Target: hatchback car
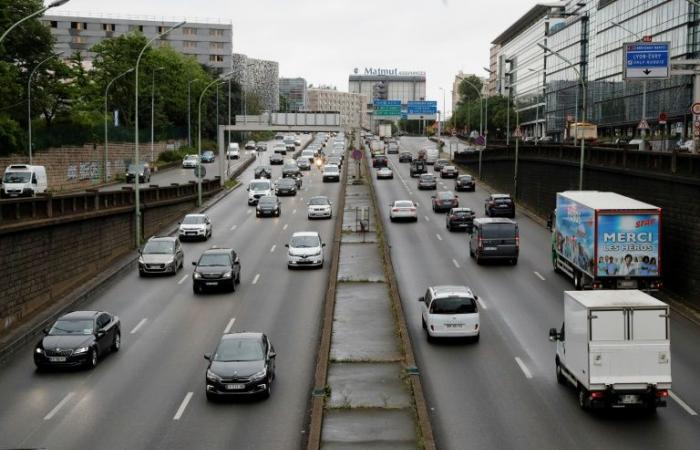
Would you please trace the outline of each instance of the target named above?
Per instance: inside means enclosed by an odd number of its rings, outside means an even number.
[[[400,163],[404,163],[408,162],[409,163],[413,160],[413,156],[412,153],[408,152],[402,152],[399,156],[398,160],[399,160]]]
[[[215,155],[213,151],[206,151],[202,153],[201,159],[202,163],[213,163],[215,160]]]
[[[272,165],[282,165],[284,161],[284,157],[280,154],[277,153],[273,154],[269,157],[269,164]]]
[[[388,158],[384,155],[377,155],[372,157],[372,167],[375,168],[383,167],[387,167],[388,163]]]
[[[443,167],[449,165],[449,161],[446,159],[437,159],[434,164],[433,169],[435,173],[439,173],[441,172]]]
[[[183,267],[184,263],[184,254],[182,247],[178,238],[169,236],[153,237],[148,240],[142,249],[139,250],[138,267],[140,276],[163,274],[168,274],[175,275],[179,269]]]
[[[333,165],[337,165],[338,167],[342,167],[342,157],[338,156],[329,156],[327,159],[327,164]]]
[[[273,153],[276,154],[286,155],[287,149],[287,147],[282,143],[275,143],[273,147]]]
[[[182,163],[182,168],[196,168],[199,164],[199,157],[200,156],[192,154],[194,155],[186,155]]]
[[[470,191],[474,192],[476,188],[476,184],[474,178],[470,175],[459,175],[455,181],[455,191]]]
[[[205,214],[187,214],[179,224],[178,230],[178,234],[181,240],[192,239],[199,239],[206,240],[212,235],[213,227],[210,218]]]
[[[376,178],[379,179],[393,179],[393,172],[390,168],[386,167],[381,167],[376,173]]]
[[[514,218],[515,216],[515,205],[509,194],[491,194],[485,201],[485,215],[491,217],[498,217],[496,216]]]
[[[213,353],[207,353],[203,356],[209,363],[206,370],[205,389],[207,400],[211,401],[228,396],[260,394],[266,398],[270,396],[272,384],[275,378],[275,360],[276,354],[273,346],[268,337],[262,333],[244,332],[224,334]]]
[[[262,165],[257,167],[256,167],[254,171],[254,178],[256,179],[265,178],[270,179],[272,175],[272,170],[271,166],[267,165]]]
[[[420,191],[425,189],[430,190],[437,190],[437,180],[435,176],[431,174],[424,173],[420,175],[418,181],[417,186]]]
[[[316,196],[309,199],[308,204],[307,215],[308,219],[321,218],[332,218],[332,203],[327,197],[323,196]]]
[[[323,167],[322,182],[335,181],[340,181],[340,171],[338,165],[332,165],[328,164]]]
[[[97,366],[100,357],[110,351],[117,352],[121,346],[121,325],[119,317],[103,311],[75,311],[62,316],[49,328],[44,330],[45,335],[37,344],[34,351],[34,362],[38,370],[54,367],[77,367],[84,366],[91,369]]]
[[[456,167],[452,165],[445,165],[440,172],[441,179],[442,178],[457,178],[458,174],[458,171]]]
[[[469,252],[471,257],[475,259],[478,265],[485,260],[504,260],[509,262],[514,265],[517,264],[519,253],[519,231],[517,223],[511,219],[501,218],[479,218],[473,220],[473,229],[469,241]]]
[[[323,267],[324,261],[324,255],[323,248],[326,244],[322,242],[321,238],[318,232],[312,231],[306,232],[297,232],[293,234],[288,244],[284,244],[288,249],[288,268],[305,267]]]
[[[229,248],[213,248],[206,251],[202,254],[197,262],[191,262],[195,267],[192,277],[193,281],[193,290],[195,294],[199,294],[203,293],[205,289],[226,288],[231,291],[235,291],[236,284],[240,283],[241,268],[240,259],[234,250]]]
[[[442,191],[432,196],[432,208],[434,212],[445,212],[451,209],[459,206],[458,196],[451,191]]]
[[[294,160],[286,160],[282,168],[282,177],[288,177],[295,178],[302,175],[300,169]]]
[[[410,176],[413,177],[418,176],[422,174],[427,174],[427,168],[425,160],[421,159],[412,159],[410,167]]]
[[[297,192],[297,183],[295,178],[286,177],[278,179],[275,183],[275,194],[279,196],[296,196]]]
[[[478,299],[467,286],[436,286],[428,288],[424,296],[418,298],[421,309],[421,324],[426,333],[429,342],[436,338],[461,338],[468,337],[478,342],[480,335],[480,318],[477,303]]]
[[[463,229],[471,232],[473,225],[473,221],[475,217],[475,213],[469,208],[460,208],[459,207],[450,209],[446,216],[446,227],[448,231],[460,230]]]
[[[256,217],[260,217],[271,216],[279,217],[281,214],[281,202],[277,196],[264,196],[260,198],[256,206]]]
[[[417,207],[413,201],[409,200],[397,200],[390,204],[390,211],[389,213],[390,221],[393,222],[400,220],[409,220],[414,222],[418,220]]]

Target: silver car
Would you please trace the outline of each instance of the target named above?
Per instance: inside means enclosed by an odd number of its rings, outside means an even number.
[[[138,260],[139,274],[141,276],[160,274],[168,274],[175,275],[179,269],[183,267],[184,261],[184,253],[178,238],[167,236],[162,237],[153,237],[148,240],[143,249],[139,250],[140,255]]]

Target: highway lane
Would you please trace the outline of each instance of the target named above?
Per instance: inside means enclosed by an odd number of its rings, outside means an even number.
[[[104,309],[118,314],[122,321],[123,348],[119,353],[108,355],[94,371],[35,373],[31,358],[32,346],[27,346],[0,370],[0,389],[5,407],[0,410],[0,447],[99,448],[228,448],[234,443],[237,448],[297,448],[301,440],[311,384],[323,297],[327,283],[328,270],[287,271],[284,245],[294,231],[317,230],[330,242],[335,220],[308,222],[303,198],[323,193],[337,200],[339,184],[322,184],[318,170],[303,178],[304,186],[297,197],[283,198],[283,213],[279,219],[256,219],[252,207],[246,206],[246,189],[237,189],[208,211],[215,227],[211,241],[184,244],[187,266],[175,277],[141,279],[134,270],[83,308]],[[277,351],[277,379],[271,398],[265,401],[246,401],[211,404],[206,402],[204,391],[205,352],[211,352],[226,328],[268,333]],[[213,245],[234,247],[242,257],[242,282],[237,292],[194,296],[191,285],[192,262],[205,249]],[[251,180],[253,168],[249,168],[240,178],[244,182]],[[326,257],[331,258],[330,245],[326,250]],[[273,174],[279,177],[280,169],[276,167]]]
[[[521,256],[517,266],[486,265],[478,266],[468,257],[467,234],[451,233],[445,229],[444,214],[433,214],[430,204],[430,191],[417,191],[415,179],[409,177],[407,164],[399,164],[397,156],[389,155],[396,176],[394,180],[376,182],[380,208],[387,232],[410,332],[433,416],[436,435],[441,448],[461,448],[466,441],[478,448],[559,448],[563,447],[586,448],[618,446],[623,448],[664,446],[673,441],[675,448],[691,448],[699,437],[698,416],[692,416],[674,400],[654,417],[622,413],[596,415],[586,414],[578,409],[573,391],[557,385],[554,374],[554,345],[547,341],[547,328],[560,325],[563,317],[562,291],[573,288],[569,282],[552,271],[549,256],[549,233],[527,217],[518,213],[521,237]],[[416,300],[428,286],[442,283],[468,284],[482,299],[482,337],[479,344],[428,344],[420,327],[420,311]],[[700,337],[699,328],[678,317],[672,317],[674,393],[697,410],[699,404],[692,380],[697,380],[700,364],[693,345]],[[412,199],[420,204],[418,224],[393,224],[388,221],[388,204],[394,199]],[[471,207],[482,217],[486,192],[479,187],[476,193],[459,193],[461,206]],[[402,149],[415,151],[428,141],[420,138],[404,138],[401,142]],[[445,180],[440,190],[453,188],[453,180]]]

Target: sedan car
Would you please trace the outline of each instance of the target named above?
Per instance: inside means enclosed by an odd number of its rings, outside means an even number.
[[[322,242],[321,238],[318,232],[313,231],[295,232],[289,242],[284,246],[288,248],[288,269],[300,267],[314,267],[323,268],[324,260],[323,248],[326,244]]]
[[[398,154],[399,152],[399,145],[395,142],[390,142],[387,147],[387,154]]]
[[[427,189],[430,190],[437,190],[437,180],[435,176],[431,174],[421,174],[418,180],[417,186],[419,190]]]
[[[386,167],[381,167],[376,173],[376,178],[379,179],[393,179],[393,172],[390,168]]]
[[[192,154],[194,155],[186,155],[184,159],[183,158],[182,167],[185,168],[196,168],[199,164],[199,157],[200,156]]]
[[[384,155],[377,155],[372,157],[372,167],[375,168],[383,167],[387,167],[388,163],[388,158]]]
[[[397,200],[390,204],[390,210],[389,214],[391,223],[400,220],[409,220],[414,222],[418,220],[417,210],[417,206],[413,201],[409,200]]]
[[[444,338],[460,338],[469,337],[474,341],[478,342],[480,334],[480,318],[477,303],[478,298],[467,286],[434,286],[427,289],[426,294],[418,299],[421,307],[421,324],[426,334],[428,341],[432,341],[435,337]]]
[[[399,160],[400,163],[404,163],[406,162],[410,163],[413,159],[413,157],[412,153],[408,152],[402,152],[399,156],[398,160]]]
[[[275,194],[280,196],[285,195],[296,196],[297,192],[297,183],[295,178],[284,177],[279,179],[275,183]]]
[[[207,214],[187,214],[179,224],[178,230],[178,234],[181,240],[192,239],[199,239],[206,240],[212,235],[213,227]]]
[[[255,150],[256,148],[256,142],[252,140],[249,140],[245,145],[245,150]]]
[[[323,182],[334,181],[340,181],[340,168],[336,165],[332,165],[328,164],[323,167],[322,180]]]
[[[121,344],[121,325],[119,317],[103,311],[75,311],[62,316],[49,328],[44,330],[45,336],[37,343],[34,353],[34,362],[38,370],[54,367],[75,367],[84,366],[92,369],[96,366],[100,357],[110,351],[115,352],[119,351]]]
[[[202,254],[197,262],[191,262],[195,267],[192,277],[193,281],[193,290],[195,294],[199,294],[203,293],[205,289],[216,288],[227,288],[232,291],[235,291],[236,284],[240,284],[240,276],[241,266],[239,257],[233,249],[227,248],[213,248],[206,251]]]
[[[252,395],[259,394],[266,398],[270,396],[272,384],[275,378],[275,360],[276,354],[273,346],[266,334],[251,332],[243,332],[241,333],[231,333],[223,335],[218,344],[214,353],[208,353],[203,356],[209,363],[206,370],[205,389],[207,400],[212,401],[223,397],[241,395]]]
[[[492,217],[504,217],[515,218],[515,205],[509,194],[491,194],[485,201],[485,215]]]
[[[441,172],[443,167],[449,165],[449,161],[446,159],[437,159],[434,164],[434,165],[433,169],[435,173],[439,173]]]
[[[256,167],[254,171],[254,178],[257,179],[264,178],[271,179],[272,175],[272,170],[271,166],[267,165],[262,165],[257,167]]]
[[[277,153],[270,155],[269,161],[270,165],[282,165],[284,162],[284,158],[281,154]]]
[[[264,196],[260,198],[256,206],[256,217],[272,216],[279,217],[281,214],[281,202],[277,196]]]
[[[153,237],[148,240],[143,249],[139,251],[140,255],[138,261],[139,275],[142,276],[160,274],[166,274],[175,275],[179,269],[183,267],[184,263],[184,254],[182,247],[178,238],[169,236]]]
[[[448,211],[453,208],[457,208],[459,205],[459,201],[457,196],[451,191],[442,191],[432,196],[432,208],[434,212],[444,212]]]
[[[442,178],[457,178],[458,174],[458,171],[456,167],[452,165],[445,165],[440,172],[441,179]]]
[[[213,151],[206,151],[202,153],[201,159],[202,163],[213,163],[215,160],[215,155]]]
[[[463,229],[469,232],[472,230],[475,213],[469,208],[458,208],[451,208],[446,217],[446,227],[448,231],[451,231]]]
[[[327,197],[323,196],[316,196],[309,199],[308,204],[307,215],[308,219],[321,218],[332,218],[332,203]]]
[[[474,178],[470,175],[459,175],[455,181],[455,187],[454,187],[456,191],[475,191],[476,185]]]
[[[296,163],[300,171],[309,171],[311,168],[311,164],[309,159],[302,156],[302,157],[297,158]]]

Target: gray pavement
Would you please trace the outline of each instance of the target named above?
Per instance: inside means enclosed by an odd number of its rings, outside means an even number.
[[[693,449],[700,440],[700,417],[692,413],[700,411],[700,391],[696,387],[700,374],[699,327],[676,314],[671,315],[673,394],[668,407],[651,416],[628,411],[591,414],[579,410],[574,391],[556,383],[554,369],[555,346],[547,340],[547,329],[561,325],[563,318],[563,291],[573,289],[569,281],[553,272],[550,259],[551,234],[539,224],[518,211],[521,248],[518,266],[496,265],[477,266],[468,255],[467,234],[446,231],[444,214],[436,214],[431,211],[430,192],[416,190],[416,179],[410,178],[408,164],[399,164],[396,155],[388,155],[396,178],[376,183],[380,216],[389,242],[406,318],[429,409],[438,448],[451,449],[465,448],[486,449],[502,448],[539,449],[579,448],[584,449],[617,448],[624,449],[657,448]],[[481,339],[479,343],[449,342],[428,343],[420,324],[420,309],[416,300],[430,285],[449,284],[469,285],[481,299]],[[397,199],[412,199],[419,203],[419,221],[414,224],[393,224],[388,219],[388,203]],[[487,192],[478,182],[476,193],[459,193],[460,206],[472,207],[481,217]],[[401,149],[416,152],[427,141],[423,138],[401,138]],[[453,180],[443,180],[438,190],[453,189]]]

